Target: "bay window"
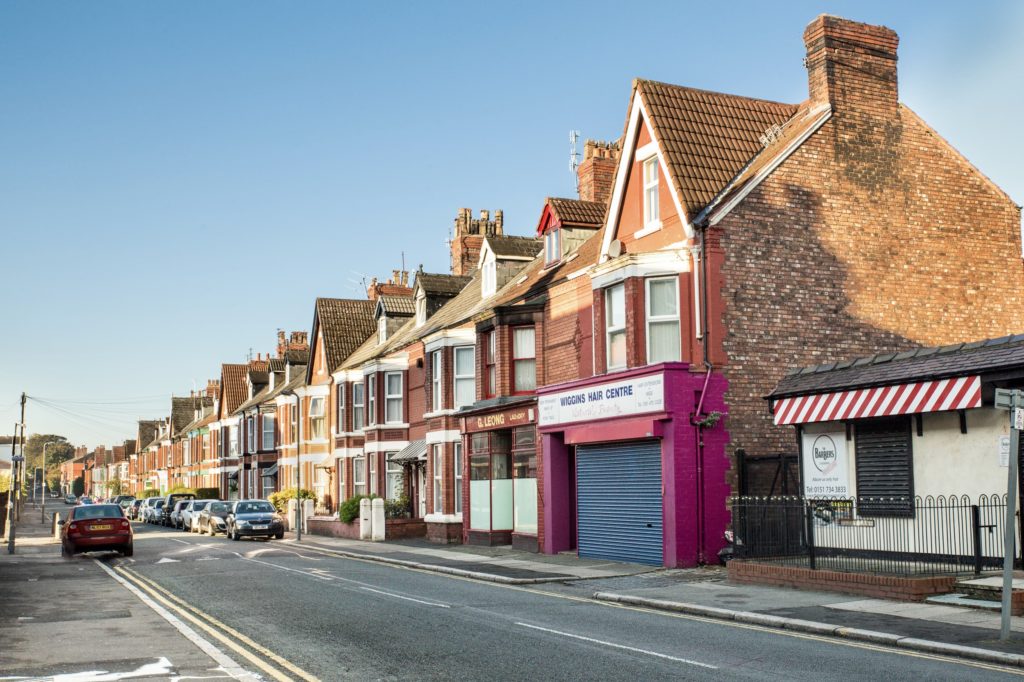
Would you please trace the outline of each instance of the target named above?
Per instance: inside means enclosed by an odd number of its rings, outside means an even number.
[[[431,353],[431,398],[432,396],[431,409],[434,411],[442,410],[442,351],[438,350]]]
[[[236,457],[239,451],[238,436],[238,425],[231,425],[229,428],[229,436],[228,457]]]
[[[679,361],[681,357],[678,293],[678,279],[673,277],[646,279],[647,355],[648,363]]]
[[[607,369],[621,368],[626,366],[626,348],[625,307],[624,284],[618,284],[605,289],[605,322],[607,357]]]
[[[378,494],[377,465],[377,453],[369,453],[368,458],[369,493],[369,494],[374,495]]]
[[[275,417],[272,415],[266,414],[262,416],[262,450],[273,450],[275,445],[274,443],[275,435]]]
[[[336,423],[336,433],[343,433],[346,431],[345,424],[345,383],[341,383],[337,385],[336,392],[336,402],[337,406]]]
[[[443,446],[439,444],[432,445],[433,489],[433,512],[436,514],[442,513],[442,472]]]
[[[377,424],[376,403],[376,375],[372,374],[366,377],[367,395],[367,424],[372,425]]]
[[[310,439],[321,439],[325,437],[324,410],[324,397],[311,397],[309,412],[310,422]]]
[[[352,390],[352,430],[357,431],[361,430],[365,424],[364,415],[364,382],[353,383]]]
[[[387,372],[385,375],[385,423],[399,423],[403,422],[403,378],[401,372]]]
[[[366,459],[363,457],[357,457],[352,460],[353,470],[353,495],[356,496],[366,495],[367,491],[366,482]]]
[[[462,459],[462,443],[457,441],[454,445],[453,467],[454,489],[454,514],[462,514],[462,491],[461,487],[463,478],[462,469],[463,464]]]
[[[255,418],[251,416],[246,418],[246,433],[247,453],[251,454],[256,451],[256,439]]]
[[[496,353],[497,333],[496,329],[486,333],[485,342],[485,381],[484,394],[487,399],[495,396],[497,391],[496,370],[496,363],[497,351]]]
[[[471,346],[455,347],[453,351],[454,379],[454,408],[458,409],[473,404],[475,400],[475,349]]]
[[[401,463],[391,461],[392,457],[398,453],[391,452],[386,454],[386,499],[394,501],[403,495],[404,491],[404,487],[402,478],[403,470]]]
[[[531,391],[536,388],[536,363],[535,332],[533,327],[515,327],[513,331],[513,356],[514,392],[522,392]]]
[[[644,227],[652,226],[660,220],[659,194],[658,187],[658,160],[656,155],[643,162],[644,219]]]

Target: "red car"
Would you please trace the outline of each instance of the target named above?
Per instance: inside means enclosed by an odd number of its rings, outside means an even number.
[[[93,504],[76,507],[72,509],[66,521],[61,521],[61,556],[70,559],[75,553],[94,551],[118,551],[124,556],[133,556],[133,534],[130,523],[125,516],[121,506],[114,504]]]

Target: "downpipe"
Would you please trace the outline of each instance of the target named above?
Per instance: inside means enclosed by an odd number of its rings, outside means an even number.
[[[701,292],[699,297],[701,329],[702,363],[706,370],[706,375],[695,412],[691,417],[691,425],[695,427],[695,450],[697,457],[697,521],[698,565],[707,565],[707,552],[705,526],[706,515],[705,511],[706,497],[704,491],[704,429],[705,417],[703,409],[713,370],[713,366],[709,359],[708,346],[709,329],[707,323],[708,318],[707,267],[705,229],[698,226],[699,246],[697,255],[701,288]]]

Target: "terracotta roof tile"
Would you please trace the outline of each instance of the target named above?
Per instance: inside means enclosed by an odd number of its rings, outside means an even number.
[[[221,379],[221,393],[220,416],[225,417],[233,413],[247,397],[246,375],[250,367],[246,364],[222,364]]]
[[[763,148],[760,138],[771,126],[781,126],[796,113],[797,107],[793,105],[706,91],[647,80],[638,79],[635,86],[651,119],[653,132],[666,159],[670,176],[688,217],[692,218],[708,205]]]
[[[606,209],[605,203],[553,197],[546,200],[551,207],[561,224],[571,226],[588,226],[599,227],[604,221]]]

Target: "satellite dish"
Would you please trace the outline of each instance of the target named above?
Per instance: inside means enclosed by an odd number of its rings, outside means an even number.
[[[611,258],[615,258],[621,255],[623,251],[623,245],[621,241],[617,239],[613,239],[610,244],[608,253]]]

